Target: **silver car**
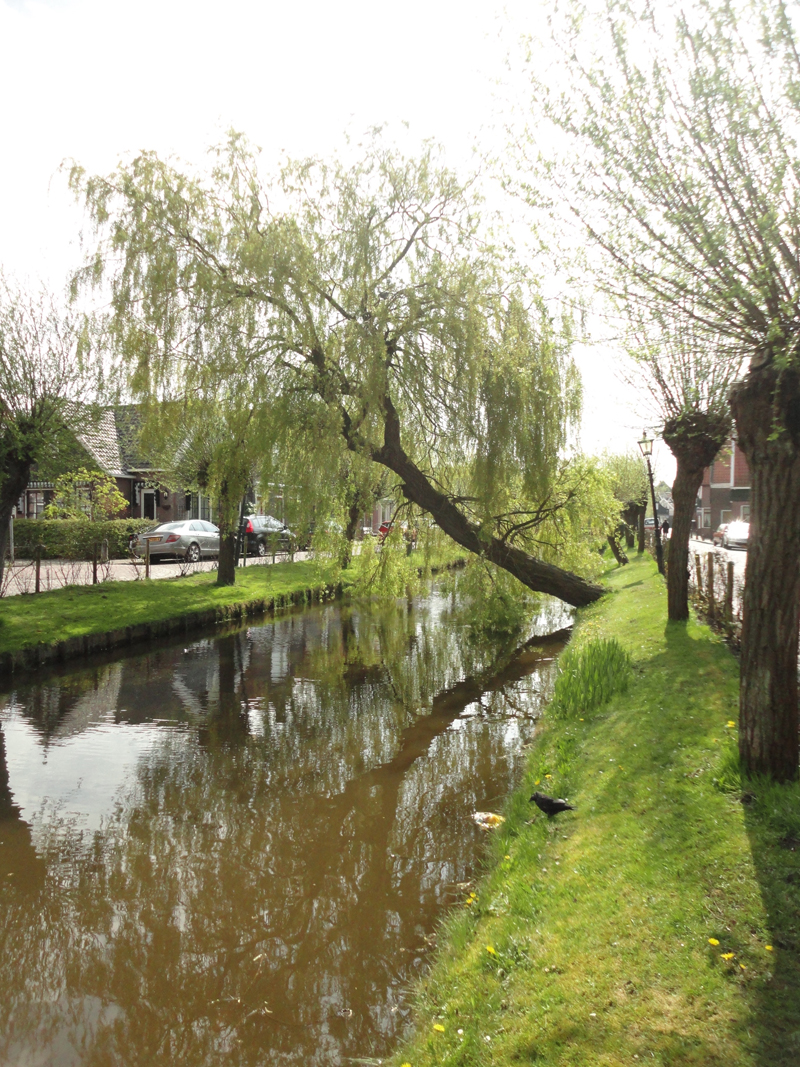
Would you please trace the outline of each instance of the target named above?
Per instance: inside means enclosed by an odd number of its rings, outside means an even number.
[[[747,549],[749,538],[749,522],[737,520],[728,524],[722,536],[722,546],[725,548],[740,548]]]
[[[152,529],[139,534],[133,547],[136,556],[145,557],[146,545],[149,541],[151,561],[169,558],[178,558],[193,562],[219,554],[220,542],[219,529],[213,524],[204,520],[189,519],[181,521],[164,523]]]

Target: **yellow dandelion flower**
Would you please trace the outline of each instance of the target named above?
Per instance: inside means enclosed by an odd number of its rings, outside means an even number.
[[[469,906],[473,903],[473,899],[471,898],[467,898],[464,903],[465,903],[465,906]]]
[[[541,779],[537,779],[534,784],[537,786],[540,784]]]
[[[469,894],[471,899],[477,899],[477,894],[474,892],[470,892],[470,894]]]
[[[740,968],[744,970],[745,968],[746,970],[746,965],[740,963]]]
[[[545,779],[551,779],[552,777],[552,775],[550,774],[546,774],[545,777]]]
[[[765,948],[766,951],[771,952],[773,951],[773,946],[771,945],[766,945]]]
[[[491,955],[496,956],[497,954],[495,949],[490,945],[486,946],[486,951]]]
[[[730,952],[726,953],[721,954],[721,958],[725,960],[729,960],[734,958],[734,953]]]
[[[445,1032],[445,1028],[442,1024],[438,1023],[436,1023],[433,1027],[434,1031],[440,1032],[443,1033]]]
[[[505,860],[509,860],[511,858],[510,855],[511,854],[506,854],[504,857]]]
[[[712,937],[708,939],[708,943],[712,945],[713,946],[718,946],[720,943],[718,939]]]
[[[736,722],[733,720],[729,720],[726,724],[726,728],[733,728],[736,726]]]

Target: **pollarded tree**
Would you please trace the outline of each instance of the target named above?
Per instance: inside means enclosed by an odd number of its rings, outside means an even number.
[[[477,195],[436,163],[431,149],[415,160],[404,159],[374,143],[353,164],[308,162],[289,165],[266,192],[257,175],[255,159],[241,136],[231,135],[208,178],[193,177],[146,153],[104,179],[72,169],[71,184],[89,209],[100,243],[81,280],[110,286],[113,315],[108,327],[124,362],[152,396],[192,372],[193,360],[211,360],[220,381],[241,346],[226,343],[232,333],[246,335],[253,396],[269,409],[274,441],[287,432],[302,440],[307,461],[338,462],[340,445],[393,471],[405,497],[427,512],[459,544],[512,573],[527,586],[580,606],[600,597],[602,589],[554,564],[552,542],[536,546],[536,531],[575,496],[561,479],[570,426],[579,409],[579,386],[569,355],[569,324],[559,329],[524,276],[507,268],[500,252],[480,236]]]
[[[800,604],[800,399],[800,156],[796,136],[800,114],[800,65],[794,8],[782,0],[697,0],[690,6],[667,0],[603,0],[599,5],[570,0],[556,14],[550,52],[557,52],[561,72],[553,79],[536,70],[533,103],[537,126],[550,119],[569,145],[561,164],[537,171],[538,182],[556,175],[561,204],[606,254],[600,281],[606,289],[670,316],[685,312],[714,342],[728,345],[732,359],[750,357],[749,373],[731,394],[738,443],[747,456],[752,475],[751,527],[742,641],[739,739],[743,767],[784,780],[797,776],[800,744],[797,675],[798,615]]]
[[[31,471],[36,464],[53,460],[53,455],[64,443],[66,430],[84,427],[92,410],[84,405],[91,391],[89,350],[86,333],[78,317],[62,312],[46,292],[28,293],[0,274],[0,582],[3,574],[10,521],[15,505],[28,483]]]
[[[667,319],[661,314],[633,321],[628,348],[638,375],[660,420],[662,437],[676,459],[676,474],[672,489],[674,513],[669,545],[669,561],[667,570],[668,618],[679,622],[688,619],[689,541],[697,497],[705,471],[730,437],[732,424],[729,400],[730,389],[739,376],[741,362],[733,358],[723,358],[706,331],[699,330],[688,315]]]

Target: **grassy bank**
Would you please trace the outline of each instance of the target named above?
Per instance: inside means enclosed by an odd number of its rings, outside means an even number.
[[[10,597],[0,601],[0,653],[17,651],[40,643],[53,644],[79,637],[113,631],[123,627],[155,623],[195,613],[227,608],[261,599],[287,602],[296,594],[305,590],[321,590],[325,584],[315,563],[304,561],[238,569],[235,587],[217,587],[215,571],[174,579],[108,582],[92,586],[73,586],[36,595]]]
[[[633,659],[629,690],[594,711],[578,707],[548,717],[532,754],[527,781],[507,805],[507,821],[491,842],[487,875],[444,926],[437,963],[419,991],[415,1037],[393,1062],[414,1067],[494,1064],[591,1065],[635,1064],[794,1067],[800,1062],[800,788],[739,782],[736,769],[737,665],[729,652],[703,625],[666,625],[666,592],[647,558],[608,574],[614,593],[581,614],[574,641],[578,651],[600,638],[617,638]],[[538,781],[540,790],[571,799],[578,809],[548,821],[526,799]]]
[[[57,660],[65,660],[149,638],[158,638],[182,631],[268,610],[272,607],[317,598],[337,586],[369,596],[371,585],[364,578],[380,567],[370,556],[363,567],[358,556],[355,565],[346,571],[312,560],[238,568],[234,587],[217,587],[215,571],[177,578],[105,582],[97,585],[71,586],[34,595],[18,595],[0,600],[0,674]],[[426,575],[461,563],[465,555],[457,546],[447,545],[406,558],[405,548],[399,554],[403,566],[397,570],[398,596],[410,576]]]

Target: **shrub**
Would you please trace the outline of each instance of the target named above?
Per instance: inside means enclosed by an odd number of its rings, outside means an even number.
[[[595,709],[609,701],[615,694],[625,692],[629,686],[632,670],[630,657],[615,638],[604,640],[595,640],[578,649],[568,648],[561,656],[554,691],[552,706],[555,714],[568,715]]]
[[[17,519],[14,523],[15,557],[22,559],[34,558],[37,544],[43,545],[42,559],[88,559],[92,557],[93,546],[107,539],[109,547],[109,558],[123,559],[128,556],[128,544],[131,533],[153,528],[153,520],[132,519],[96,521],[82,520],[40,520]]]

